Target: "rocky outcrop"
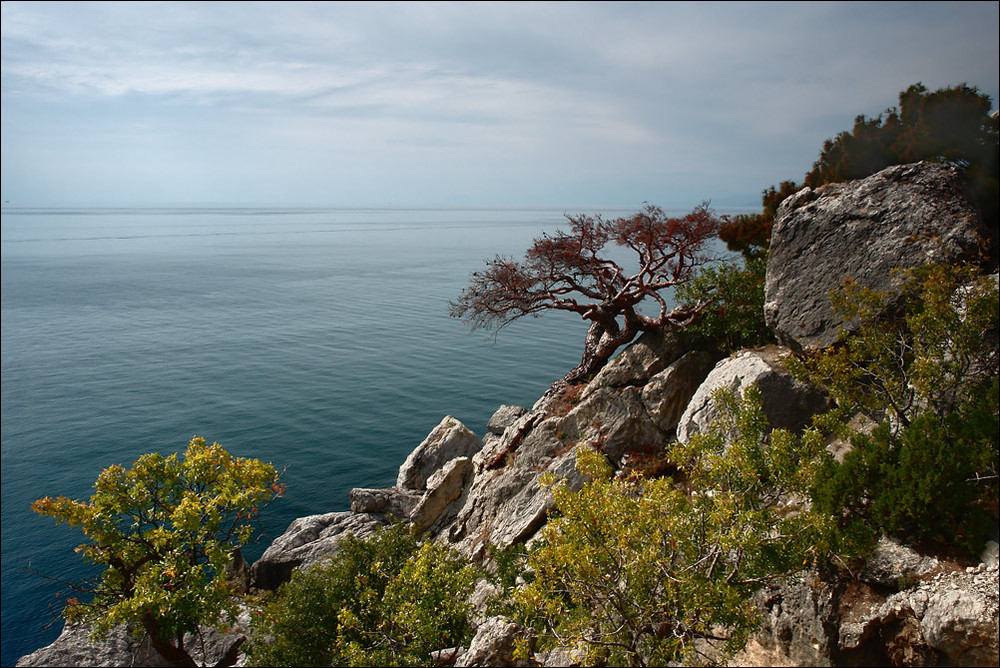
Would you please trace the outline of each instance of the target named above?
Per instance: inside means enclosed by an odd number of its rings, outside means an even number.
[[[924,162],[890,167],[862,180],[803,189],[780,204],[772,231],[765,289],[765,318],[781,343],[795,350],[818,348],[833,343],[844,323],[831,308],[829,294],[848,276],[861,285],[881,291],[893,288],[892,270],[925,264],[977,258],[986,248],[988,235],[969,197],[960,170],[938,163]]]
[[[527,643],[530,639],[530,630],[503,616],[495,616],[486,620],[478,629],[467,651],[460,656],[455,665],[463,667],[484,666],[529,666],[537,664],[530,661],[518,660],[514,659],[515,643],[519,640]]]
[[[80,667],[148,666],[152,668],[168,667],[172,665],[153,649],[148,639],[140,634],[138,641],[134,638],[130,627],[124,625],[114,626],[103,641],[91,642],[89,625],[66,623],[58,638],[51,644],[19,659],[15,666],[25,667],[73,666]],[[222,658],[234,656],[250,629],[250,614],[244,607],[238,616],[235,623],[223,632],[210,627],[202,627],[197,635],[185,634],[184,641],[198,665],[216,665]]]
[[[997,623],[1000,582],[996,563],[961,568],[938,560],[911,556],[909,561],[914,570],[907,570],[905,563],[896,567],[905,575],[897,581],[905,583],[901,590],[886,597],[878,596],[875,588],[844,612],[839,630],[838,651],[841,661],[889,662],[893,665],[942,665],[995,666],[1000,656],[1000,628]],[[908,552],[907,548],[897,548],[897,552]]]
[[[405,489],[424,490],[429,477],[439,470],[448,462],[457,457],[471,457],[482,447],[478,437],[462,423],[451,416],[446,416],[431,432],[426,438],[407,458],[399,470],[396,486]]]
[[[742,396],[746,388],[755,383],[760,391],[763,411],[772,427],[798,431],[807,425],[812,416],[829,408],[828,399],[818,388],[794,379],[782,361],[791,353],[787,349],[769,347],[758,350],[745,350],[719,363],[708,375],[692,397],[677,425],[677,439],[686,444],[694,434],[705,431],[719,413],[712,395],[720,388]]]
[[[894,540],[883,538],[855,577],[846,572],[821,574],[813,570],[761,589],[754,598],[763,612],[760,632],[734,660],[733,665],[767,666],[824,665],[947,665],[996,666],[1000,653],[998,645],[998,597],[1000,590],[995,550],[984,553],[982,564],[966,566],[917,551]]]
[[[386,523],[386,516],[346,511],[314,515],[298,518],[291,523],[284,533],[277,537],[252,567],[252,586],[263,589],[274,589],[290,579],[292,570],[301,567],[307,567],[335,554],[341,541],[347,533],[362,539],[371,536],[378,527]]]

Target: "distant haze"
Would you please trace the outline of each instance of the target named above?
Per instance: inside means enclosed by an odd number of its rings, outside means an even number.
[[[998,102],[999,3],[748,3],[338,3],[18,2],[2,2],[2,200],[11,206],[196,202],[322,205],[514,205],[639,207],[644,200],[667,207],[687,207],[709,198],[719,208],[758,207],[761,189],[785,179],[800,180],[819,153],[823,140],[851,127],[858,113],[872,116],[897,103],[898,92],[919,81],[931,90],[967,82]]]

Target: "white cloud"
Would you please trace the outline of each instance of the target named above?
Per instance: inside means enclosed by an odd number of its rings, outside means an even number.
[[[997,97],[997,6],[993,4],[803,3],[165,3],[4,3],[2,7],[4,174],[18,161],[16,136],[54,137],[59,126],[71,125],[86,134],[86,114],[100,114],[89,125],[137,134],[137,121],[149,122],[165,145],[185,147],[169,157],[227,165],[227,155],[242,155],[241,141],[273,148],[260,180],[280,180],[304,163],[321,170],[327,155],[351,155],[372,165],[372,173],[399,165],[453,165],[452,180],[493,179],[500,168],[558,182],[588,174],[587,188],[603,174],[607,183],[675,181],[678,174],[730,173],[754,197],[773,178],[794,178],[806,171],[824,139],[847,127],[858,113],[875,114],[894,102],[898,91],[919,80],[932,89],[965,81]],[[412,178],[417,166],[395,177]],[[142,156],[134,156],[133,169],[141,169]],[[202,138],[191,146],[186,134]]]

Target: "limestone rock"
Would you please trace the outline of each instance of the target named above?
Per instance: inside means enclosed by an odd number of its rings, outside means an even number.
[[[450,461],[441,469],[433,474],[427,481],[427,491],[423,498],[412,514],[411,521],[421,531],[428,528],[440,518],[449,504],[460,496],[464,487],[467,472],[471,470],[471,460],[467,457],[459,457]]]
[[[989,236],[967,194],[965,182],[958,169],[938,163],[922,162],[889,167],[865,179],[798,191],[780,205],[772,231],[765,286],[765,319],[782,344],[797,350],[824,347],[834,342],[843,323],[830,306],[829,295],[848,275],[859,284],[882,292],[893,287],[891,269],[929,263],[971,259],[978,254]]]
[[[662,371],[654,375],[642,389],[642,400],[653,422],[665,433],[674,432],[683,413],[697,389],[714,366],[715,358],[705,351],[691,351],[679,358]]]
[[[358,514],[348,511],[307,516],[295,519],[281,536],[277,537],[252,567],[253,585],[262,589],[274,589],[290,579],[292,570],[299,567],[307,567],[335,554],[343,537],[349,533],[360,539],[364,539],[372,535],[376,528],[386,523],[385,517],[363,513]]]
[[[357,514],[390,515],[398,519],[405,520],[409,519],[414,509],[420,502],[424,495],[417,491],[395,487],[384,489],[356,488],[350,491],[351,511]]]
[[[140,665],[153,667],[170,666],[168,662],[155,651],[145,639],[141,642],[134,641],[128,628],[122,625],[111,630],[104,641],[90,642],[90,626],[83,624],[72,624],[66,623],[57,639],[51,644],[22,657],[15,664],[19,667],[76,666],[123,666]]]
[[[425,439],[407,458],[399,470],[396,486],[404,489],[421,490],[426,488],[427,479],[448,462],[457,457],[471,457],[477,453],[482,445],[478,437],[462,423],[451,416],[446,416],[431,432]]]
[[[93,666],[97,667],[118,666],[148,666],[152,668],[168,667],[172,665],[154,649],[144,636],[139,642],[133,639],[130,627],[123,624],[114,627],[103,641],[90,641],[90,625],[66,623],[59,637],[51,644],[21,658],[16,663],[17,667],[71,666],[78,667]],[[234,624],[224,632],[206,626],[201,628],[198,636],[185,634],[185,647],[189,648],[192,656],[199,665],[214,665],[227,655],[237,655],[250,629],[250,614],[244,606],[240,612]]]
[[[911,579],[931,575],[942,570],[942,566],[936,557],[922,555],[911,547],[902,544],[897,540],[882,536],[875,548],[867,558],[859,574],[859,579],[863,582],[877,586],[895,588],[901,579]]]
[[[513,660],[516,639],[529,639],[530,631],[508,618],[501,616],[495,616],[486,620],[478,629],[467,650],[456,662],[455,666],[508,666],[531,665]]]
[[[865,606],[841,624],[839,639],[840,655],[856,664],[856,659],[869,662],[878,657],[886,657],[895,665],[937,665],[996,666],[1000,657],[1000,617],[997,610],[1000,593],[996,567],[981,567],[940,573],[912,587]]]
[[[741,395],[749,385],[756,384],[760,391],[764,412],[771,427],[797,431],[806,426],[813,415],[824,411],[829,407],[828,400],[818,388],[794,379],[785,367],[783,360],[791,351],[777,347],[769,347],[759,350],[745,350],[717,364],[695,393],[680,419],[677,428],[677,440],[687,443],[694,434],[705,431],[718,413],[712,394],[721,387]]]
[[[692,349],[693,343],[692,337],[684,332],[668,328],[644,333],[602,368],[588,384],[583,397],[601,388],[618,388],[628,386],[641,386],[671,363]]]
[[[576,467],[576,447],[596,447],[618,466],[626,453],[634,449],[657,450],[665,444],[666,436],[650,418],[639,387],[627,386],[620,388],[602,387],[588,394],[564,415],[535,411],[523,416],[509,426],[497,441],[489,440],[487,447],[473,458],[474,474],[452,524],[447,530],[447,540],[466,555],[475,555],[488,542],[501,548],[530,537],[543,525],[552,506],[551,491],[539,485],[539,475],[550,473],[573,489],[579,489],[584,479]]]
[[[508,427],[523,416],[528,413],[528,409],[522,406],[506,405],[501,405],[494,413],[488,422],[487,429],[490,434],[502,435]]]
[[[837,589],[835,584],[822,581],[816,572],[808,571],[795,578],[765,586],[755,594],[755,600],[763,612],[761,629],[742,656],[737,656],[737,665],[794,665],[827,666],[834,665],[838,608]]]

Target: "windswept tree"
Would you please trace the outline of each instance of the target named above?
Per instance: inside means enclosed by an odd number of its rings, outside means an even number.
[[[620,346],[631,341],[637,333],[671,325],[682,327],[689,325],[706,305],[703,301],[671,308],[663,291],[691,280],[699,268],[711,259],[706,248],[708,241],[717,236],[720,220],[705,202],[683,217],[670,217],[659,207],[647,204],[633,216],[605,220],[600,214],[569,216],[570,233],[561,231],[535,239],[522,261],[500,256],[488,261],[486,269],[473,274],[471,283],[451,306],[451,316],[465,319],[474,329],[483,328],[496,332],[519,318],[552,310],[573,311],[590,323],[581,362],[562,379],[567,383],[578,382],[601,368]],[[608,257],[604,251],[611,245],[633,250],[636,262],[629,270]],[[655,304],[652,316],[639,310],[645,300]]]
[[[201,625],[223,627],[235,620],[238,610],[235,586],[227,576],[235,551],[251,539],[259,513],[284,490],[274,466],[252,459],[233,457],[218,444],[206,445],[204,438],[193,438],[181,459],[176,453],[165,457],[157,453],[142,455],[130,470],[117,465],[105,469],[94,484],[95,492],[88,501],[46,497],[31,504],[34,511],[81,529],[88,541],[76,548],[87,562],[105,567],[96,586],[73,584],[74,588],[92,595],[89,600],[69,599],[62,615],[69,621],[91,623],[94,637],[101,640],[117,624],[130,623],[140,632],[144,631],[159,654],[174,666],[196,666],[191,647],[185,645],[185,634],[199,635]],[[239,642],[215,665],[228,666],[236,662]]]

